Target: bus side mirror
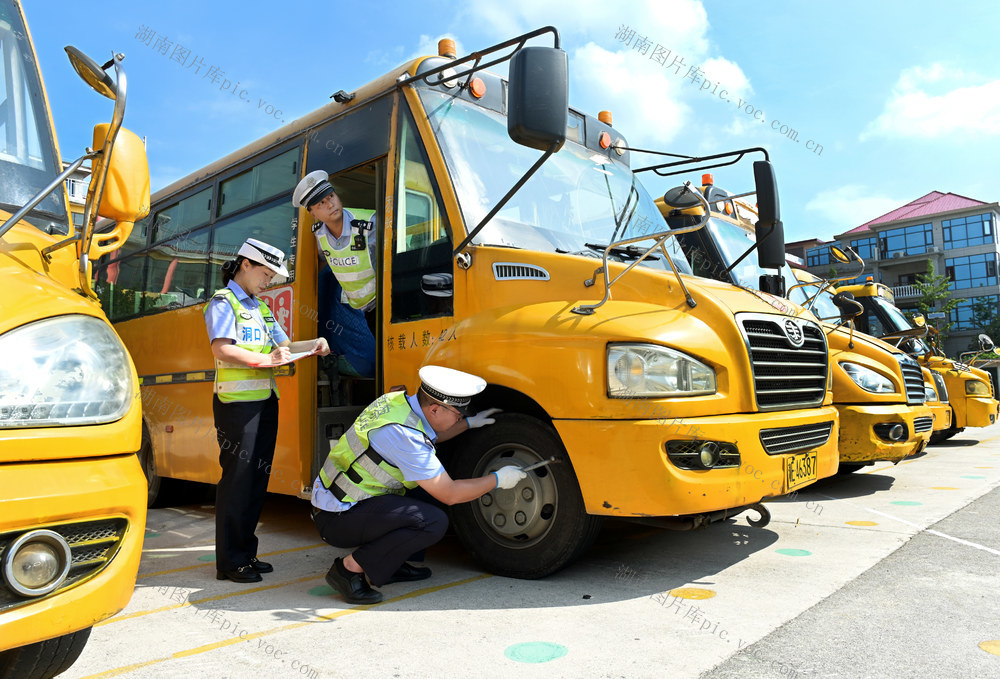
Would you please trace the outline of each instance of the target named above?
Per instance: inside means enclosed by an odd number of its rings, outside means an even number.
[[[858,302],[854,298],[853,294],[849,292],[843,291],[835,294],[832,299],[834,303],[840,311],[843,319],[853,318],[863,313],[864,307]]]
[[[561,49],[538,46],[527,46],[517,51],[510,60],[508,87],[508,133],[512,140],[519,144],[544,151],[558,151],[565,141],[568,122],[568,62],[566,53]]]
[[[995,347],[994,343],[990,337],[984,333],[983,333],[978,336],[979,343],[982,352],[987,352],[992,351]]]
[[[923,327],[926,325],[926,321],[923,315],[924,314],[916,313],[911,316],[914,326],[919,327]]]
[[[762,268],[779,269],[785,264],[785,244],[775,177],[773,167],[769,161],[754,161],[753,166],[758,208],[758,219],[755,230],[759,264]]]
[[[101,156],[94,159],[91,184],[101,173],[103,163],[109,163],[103,193],[95,209],[98,216],[116,221],[114,228],[107,233],[95,233],[89,252],[90,259],[95,260],[102,255],[119,247],[130,235],[135,221],[146,216],[150,208],[150,179],[145,147],[139,137],[125,128],[121,128],[115,140],[110,160]],[[105,123],[94,126],[93,148],[102,148],[110,125]],[[93,200],[94,187],[88,189],[88,200]]]

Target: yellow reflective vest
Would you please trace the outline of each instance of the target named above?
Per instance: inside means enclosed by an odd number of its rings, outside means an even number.
[[[214,391],[222,402],[263,400],[269,398],[272,390],[277,394],[277,389],[274,378],[274,368],[269,367],[253,368],[240,364],[227,362],[216,359]],[[266,355],[273,350],[273,329],[276,322],[269,308],[263,300],[258,299],[258,307],[264,326],[241,304],[232,290],[227,287],[215,292],[212,299],[223,299],[230,305],[234,313],[236,325],[237,347]],[[207,315],[209,304],[206,304],[203,311]]]
[[[399,424],[422,433],[430,446],[434,447],[420,417],[411,407],[404,392],[399,391],[382,395],[366,408],[331,450],[319,474],[322,483],[339,501],[350,503],[385,494],[404,494],[405,490],[415,488],[418,484],[412,481],[405,481],[400,469],[384,459],[369,443],[370,432],[390,424]]]
[[[351,237],[347,246],[339,249],[334,246],[333,239],[326,228],[316,234],[318,245],[339,283],[350,306],[357,309],[365,309],[376,297],[376,276],[367,243],[367,238],[373,235]],[[365,245],[359,250],[350,249],[356,238],[360,238]],[[349,233],[353,231],[353,227],[345,216],[344,225]]]

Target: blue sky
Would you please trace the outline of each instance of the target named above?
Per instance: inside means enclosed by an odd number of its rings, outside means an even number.
[[[570,105],[592,114],[607,108],[631,146],[695,155],[763,145],[775,164],[787,241],[834,236],[935,189],[990,202],[1000,200],[1000,45],[995,39],[1000,3],[971,2],[952,12],[939,2],[764,2],[670,0],[621,3],[590,0],[522,0],[445,2],[181,1],[106,0],[99,5],[65,0],[26,0],[25,12],[38,52],[64,159],[76,158],[90,142],[92,125],[110,117],[111,102],[93,93],[74,74],[62,48],[72,43],[101,63],[115,50],[127,54],[128,98],[125,125],[146,139],[154,191],[328,102],[335,90],[352,90],[417,55],[435,53],[438,37],[455,37],[461,55],[549,23],[557,27],[570,60]],[[715,173],[717,185],[741,191],[751,188],[752,172],[746,164]],[[660,195],[676,181],[642,175],[650,194]],[[797,142],[780,133],[783,125],[796,132]],[[633,155],[633,167],[656,162]],[[153,34],[148,45],[136,36]]]

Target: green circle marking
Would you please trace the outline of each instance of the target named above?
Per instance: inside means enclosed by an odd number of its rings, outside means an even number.
[[[204,562],[213,562],[217,559],[216,558],[214,554],[207,554],[209,555],[205,555],[198,557],[198,560]]]
[[[901,500],[899,501],[892,501],[890,504],[901,506],[918,506],[923,504],[922,502],[914,501],[905,501]]]
[[[563,645],[547,642],[526,642],[510,646],[503,652],[506,657],[517,662],[530,663],[542,663],[557,659],[564,656],[568,653],[568,649]]]
[[[965,475],[960,477],[960,478],[969,479],[985,479],[986,477],[982,475]]]
[[[336,590],[327,585],[322,585],[313,587],[308,590],[308,594],[314,596],[320,597],[324,597],[332,595],[336,593]]]
[[[154,532],[146,532],[144,536],[146,538],[151,538],[160,537],[162,533]]]
[[[781,549],[776,549],[777,553],[789,556],[808,556],[813,555],[811,551],[800,549],[783,548]]]

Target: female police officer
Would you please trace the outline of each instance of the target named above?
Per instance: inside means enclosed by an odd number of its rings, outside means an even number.
[[[257,559],[258,541],[254,533],[263,505],[275,448],[278,420],[278,398],[273,368],[289,360],[292,352],[311,352],[326,356],[330,350],[324,338],[291,343],[264,301],[256,296],[270,285],[275,275],[288,276],[282,251],[251,237],[240,247],[237,258],[222,265],[224,288],[216,292],[205,308],[205,318],[216,366],[213,406],[222,470],[216,497],[216,550],[217,578],[243,583],[261,581],[260,573],[272,572],[273,566]]]

